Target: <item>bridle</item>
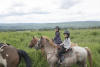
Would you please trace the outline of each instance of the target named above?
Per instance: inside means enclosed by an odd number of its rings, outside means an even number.
[[[53,52],[48,52],[46,53],[47,55],[52,54],[48,59],[49,60],[56,54],[57,54],[55,47]],[[36,45],[40,48],[44,48],[43,47],[40,43],[41,43],[41,39],[39,39]]]

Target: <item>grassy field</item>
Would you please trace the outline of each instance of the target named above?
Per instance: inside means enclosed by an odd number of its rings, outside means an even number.
[[[50,37],[48,38],[53,38],[54,36],[54,31],[18,31],[16,32],[0,32],[0,42],[8,43],[19,49],[23,49],[24,50],[28,53],[32,60],[32,67],[48,67],[48,63],[47,63],[45,58],[42,56],[40,51],[36,51],[36,50],[32,48],[33,49],[28,48],[28,45],[34,35],[35,36],[40,37],[42,35]],[[92,52],[93,62],[93,67],[100,67],[100,29],[86,29],[74,30],[70,29],[71,35],[71,41],[80,45],[81,46],[88,47],[90,48]],[[25,62],[22,60],[19,66],[20,67],[25,67]],[[63,34],[63,30],[62,29],[61,34],[62,40],[64,40]]]

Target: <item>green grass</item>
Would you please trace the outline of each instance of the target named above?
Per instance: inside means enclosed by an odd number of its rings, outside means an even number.
[[[50,30],[48,31],[21,31],[17,32],[19,31],[15,32],[0,32],[0,42],[8,43],[19,49],[23,49],[24,50],[28,53],[32,60],[32,67],[48,67],[48,64],[45,58],[42,56],[41,51],[37,51],[34,49],[30,49],[28,48],[28,44],[29,44],[33,36],[41,37],[40,36],[42,35],[50,37],[48,38],[53,38],[54,36],[54,31],[50,31]],[[71,35],[71,41],[80,45],[81,46],[85,47],[89,47],[90,48],[92,52],[93,62],[93,67],[100,67],[100,62],[99,64],[100,60],[100,29],[86,29],[74,30],[70,29]],[[19,66],[20,67],[25,67],[25,62],[22,60]],[[63,34],[63,30],[62,29],[61,34],[62,40],[64,40]]]

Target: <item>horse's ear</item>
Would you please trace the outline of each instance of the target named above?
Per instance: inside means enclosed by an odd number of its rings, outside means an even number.
[[[47,39],[45,40],[49,42],[49,40]]]

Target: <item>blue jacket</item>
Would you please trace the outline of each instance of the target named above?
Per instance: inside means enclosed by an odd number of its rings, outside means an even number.
[[[62,41],[60,37],[60,32],[55,32],[54,42],[58,45],[62,43]]]

